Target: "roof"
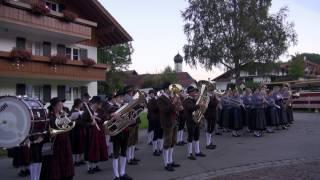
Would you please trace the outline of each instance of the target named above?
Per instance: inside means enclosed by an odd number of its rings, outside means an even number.
[[[133,85],[137,87],[142,88],[144,84],[144,82],[148,79],[150,79],[155,78],[160,76],[160,74],[143,74],[139,75],[132,75],[128,76],[124,83],[124,84],[129,85]],[[177,83],[181,84],[183,87],[187,87],[196,82],[197,81],[193,79],[189,73],[185,72],[178,72],[174,74],[176,74],[176,77]]]
[[[174,58],[174,62],[177,63],[182,63],[183,61],[183,57],[178,53]]]
[[[99,34],[99,38],[97,38],[99,45],[104,46],[119,44],[128,42],[133,40],[129,33],[120,25],[117,21],[103,6],[98,0],[69,0],[70,3],[81,12],[84,16],[90,20],[98,23],[97,31],[95,32]]]

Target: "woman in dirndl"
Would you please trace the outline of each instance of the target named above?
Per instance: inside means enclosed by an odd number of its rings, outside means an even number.
[[[262,132],[266,129],[266,123],[265,110],[264,106],[265,104],[264,100],[263,93],[264,90],[260,91],[261,90],[257,89],[254,94],[253,96],[254,108],[255,114],[254,112],[255,118],[253,122],[254,126],[254,136],[256,137],[260,137],[262,136]]]

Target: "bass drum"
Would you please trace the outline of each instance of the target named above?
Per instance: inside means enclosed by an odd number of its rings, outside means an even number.
[[[0,97],[0,147],[6,148],[10,148],[18,146],[27,140],[30,136],[37,136],[46,134],[48,129],[48,124],[47,113],[44,107],[40,101],[31,98],[21,97],[8,96]]]

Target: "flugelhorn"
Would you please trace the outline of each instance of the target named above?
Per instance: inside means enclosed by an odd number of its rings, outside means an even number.
[[[55,121],[55,126],[56,124],[57,129],[56,129],[49,127],[49,129],[50,135],[55,136],[59,134],[60,134],[71,131],[75,126],[76,122],[69,119],[66,112],[64,111],[63,111],[61,116],[57,117]]]

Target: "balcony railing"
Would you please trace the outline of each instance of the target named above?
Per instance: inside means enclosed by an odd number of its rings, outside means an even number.
[[[85,81],[104,81],[106,77],[105,78],[105,73],[107,69],[107,65],[103,64],[98,64],[88,67],[80,61],[74,61],[68,60],[66,64],[60,65],[51,65],[51,61],[48,57],[40,56],[32,56],[32,61],[20,62],[19,68],[17,68],[17,64],[14,60],[10,59],[10,53],[6,52],[0,51],[0,76],[5,77],[33,78],[36,79],[53,79],[62,80]]]
[[[38,16],[34,15],[29,11],[31,6],[27,4],[19,2],[11,2],[7,4],[0,6],[0,23],[4,26],[7,24],[11,24],[10,28],[13,25],[20,29],[24,27],[32,29],[38,29],[49,32],[61,34],[79,38],[76,40],[82,40],[91,39],[92,27],[96,26],[96,23],[85,20],[79,18],[74,22],[65,22],[59,19],[59,14],[55,14],[51,13],[50,15],[46,16]]]

